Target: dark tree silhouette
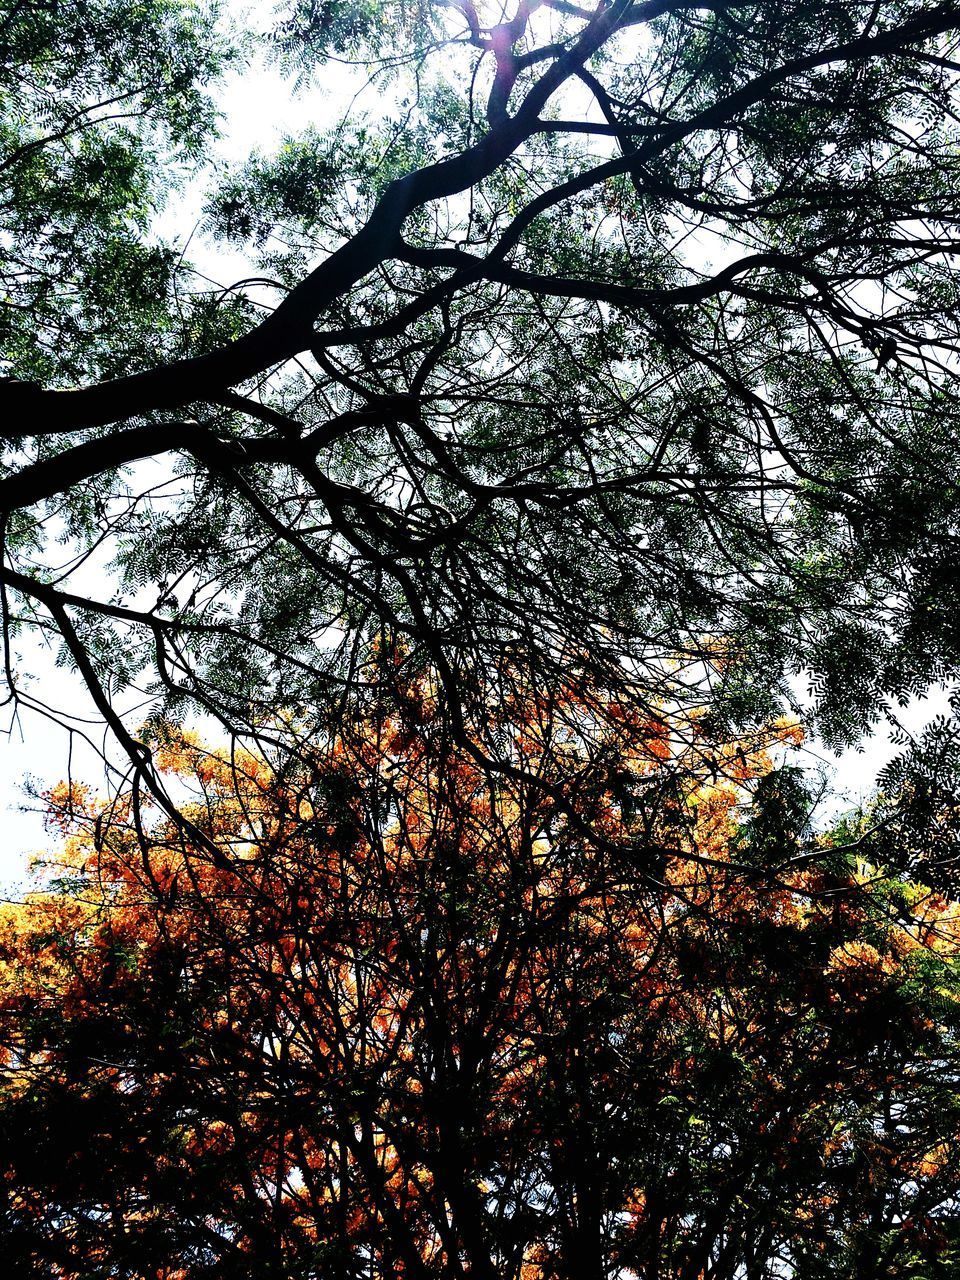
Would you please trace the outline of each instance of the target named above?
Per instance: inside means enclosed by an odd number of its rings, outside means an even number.
[[[188,811],[200,830],[235,856],[224,868],[172,824],[61,785],[50,795],[54,819],[71,834],[43,892],[0,912],[0,1208],[6,1265],[42,1280],[253,1278],[292,1280],[479,1277],[518,1280],[828,1277],[947,1277],[958,1264],[960,920],[956,903],[867,865],[852,830],[795,853],[796,822],[785,815],[762,743],[715,748],[712,772],[668,769],[671,726],[621,714],[615,736],[574,699],[514,701],[500,731],[528,773],[498,786],[453,742],[426,689],[407,688],[401,715],[375,715],[305,765],[278,774],[262,757],[218,755],[173,732],[157,743],[158,763],[194,792]],[[578,770],[577,811],[561,813],[529,779]],[[629,841],[658,854],[660,877],[643,874],[609,852]],[[628,818],[622,797],[627,774],[637,796]],[[771,882],[771,848],[779,840],[782,866]],[[750,787],[755,791],[750,824],[741,817]]]
[[[346,61],[386,86],[379,109],[290,135],[280,150],[210,179],[204,233],[247,253],[255,277],[213,291],[136,229],[164,169],[202,151],[201,90],[228,52],[211,59],[187,9],[140,7],[136,40],[122,23],[122,4],[7,5],[3,25],[7,85],[20,58],[32,89],[9,96],[2,128],[9,380],[3,384],[3,588],[10,697],[30,697],[15,660],[18,628],[57,635],[142,776],[152,773],[144,748],[112,705],[113,690],[138,684],[166,717],[201,710],[241,733],[287,706],[320,732],[372,675],[361,657],[381,635],[405,644],[410,671],[433,669],[455,732],[490,757],[483,675],[505,655],[543,688],[578,663],[601,685],[686,705],[712,697],[717,731],[762,721],[786,700],[798,672],[813,683],[816,723],[829,740],[849,740],[877,715],[884,696],[903,697],[957,667],[957,435],[957,84],[960,7],[928,0],[688,4],[687,0],[494,4],[299,3],[284,10],[267,43],[293,72],[310,79]],[[109,121],[111,94],[137,103],[135,120]],[[105,567],[114,587],[91,588],[90,563]],[[66,21],[80,25],[76,56],[65,51]]]

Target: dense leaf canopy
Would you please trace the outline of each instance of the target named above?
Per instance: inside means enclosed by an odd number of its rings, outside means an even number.
[[[670,782],[670,726],[620,715],[618,733],[595,736],[591,753],[571,735],[592,719],[574,700],[515,702],[502,726],[529,775],[493,790],[473,757],[452,743],[427,690],[407,689],[402,714],[374,717],[294,771],[253,756],[217,754],[176,732],[157,742],[157,760],[188,794],[191,821],[234,859],[225,866],[127,797],[107,804],[64,784],[49,796],[55,824],[70,833],[65,852],[49,861],[45,889],[0,914],[0,1212],[7,1265],[45,1280],[234,1278],[300,1280],[460,1277],[512,1280],[855,1278],[950,1276],[959,1261],[960,909],[939,895],[868,864],[852,828],[788,856],[798,834],[762,741],[715,749],[712,768],[651,802],[657,778]],[[581,770],[576,813],[561,815],[529,781],[565,760]],[[660,880],[637,874],[610,853],[628,838],[659,852]],[[623,773],[648,786],[635,808],[623,804]],[[775,842],[780,874],[767,879]]]
[[[887,769],[868,811],[817,832],[789,708],[810,687],[809,721],[832,744],[853,741],[884,707],[960,670],[960,415],[954,375],[960,328],[960,5],[926,0],[515,0],[284,0],[256,33],[188,0],[0,0],[0,609],[9,706],[44,705],[28,678],[38,638],[75,668],[131,766],[105,798],[67,781],[47,796],[61,848],[36,891],[0,909],[0,1226],[7,1265],[43,1280],[462,1280],[939,1279],[960,1268],[960,909],[948,899],[960,864],[960,734],[943,718]],[[299,84],[279,146],[227,165],[215,148],[223,77],[270,64]],[[198,714],[219,723],[216,750],[183,727]],[[337,109],[302,120],[321,83]]]
[[[346,64],[378,85],[331,128],[291,118],[284,145],[226,173],[208,174],[199,158],[209,113],[203,94],[230,53],[192,5],[103,3],[4,7],[4,331],[10,380],[2,385],[5,638],[16,651],[16,628],[58,633],[108,719],[112,692],[137,680],[168,716],[202,709],[239,731],[288,707],[320,725],[366,682],[378,636],[401,638],[411,670],[435,670],[457,732],[492,757],[485,673],[506,655],[544,687],[578,663],[599,683],[678,705],[710,695],[718,727],[761,722],[788,698],[792,677],[812,683],[818,727],[831,740],[849,740],[876,716],[884,695],[902,697],[955,670],[960,651],[956,586],[958,415],[952,366],[960,316],[955,261],[960,173],[956,112],[960,6],[930,0],[568,3],[300,3],[282,8],[264,44],[307,84]],[[253,278],[213,292],[145,228],[167,176],[193,167],[208,240],[245,255]],[[28,696],[14,661],[7,673],[18,699]],[[127,735],[127,754],[145,769],[143,748]]]
[[[212,106],[201,86],[231,59],[200,7],[149,0],[145,3],[124,0],[48,2],[16,3],[0,7],[0,244],[3,295],[0,307],[0,353],[9,376],[58,385],[118,376],[181,350],[168,308],[177,263],[172,251],[148,235],[164,192],[199,158],[214,121]],[[41,424],[10,418],[4,411],[8,439]]]

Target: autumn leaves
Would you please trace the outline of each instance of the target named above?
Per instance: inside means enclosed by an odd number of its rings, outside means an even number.
[[[680,759],[668,717],[653,725],[626,711],[601,728],[584,702],[529,699],[503,731],[527,764],[514,779],[495,775],[408,691],[296,768],[211,750],[189,735],[169,733],[156,758],[191,796],[189,819],[236,856],[228,873],[165,820],[61,786],[49,794],[53,817],[69,835],[40,892],[2,914],[3,1125],[30,1137],[4,1160],[4,1182],[17,1262],[79,1277],[129,1256],[134,1275],[506,1276],[534,1280],[581,1275],[733,1276],[786,1262],[803,1275],[849,1275],[879,1256],[917,1276],[949,1247],[941,1210],[960,1180],[953,1149],[960,1112],[953,1088],[960,1020],[960,908],[863,860],[847,833],[805,839],[805,858],[777,871],[756,860],[756,835],[784,816],[757,783],[777,777],[769,747],[797,732],[792,725],[770,731],[764,744],[698,750],[701,768]],[[542,784],[562,778],[576,798],[566,813]],[[659,849],[659,878],[636,855],[643,845]]]

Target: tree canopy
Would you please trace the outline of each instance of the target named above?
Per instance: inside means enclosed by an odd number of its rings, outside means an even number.
[[[180,351],[181,334],[168,311],[178,262],[168,247],[150,238],[151,223],[165,192],[201,157],[216,116],[204,85],[234,57],[200,6],[125,0],[61,0],[53,3],[5,3],[0,12],[0,223],[3,299],[0,311],[0,351],[7,376],[4,412],[6,447],[45,426],[46,412],[24,419],[17,410],[17,388],[33,383],[58,385],[116,377]]]
[[[299,3],[282,6],[263,42],[291,73],[312,82],[346,63],[382,90],[330,124],[292,119],[284,145],[225,172],[203,167],[215,77],[245,46],[192,4],[58,3],[3,8],[4,336],[2,526],[7,678],[15,700],[29,697],[16,661],[17,629],[56,633],[141,772],[145,750],[111,706],[114,690],[136,683],[164,717],[204,711],[239,733],[289,707],[322,733],[371,677],[369,655],[382,637],[405,644],[410,671],[435,671],[460,738],[495,760],[485,676],[505,656],[544,688],[578,663],[598,685],[632,689],[637,704],[699,705],[709,695],[718,726],[758,725],[785,705],[797,676],[813,687],[817,728],[832,743],[853,739],[883,705],[954,671],[960,650],[956,588],[958,426],[955,383],[958,6],[930,0],[568,3]],[[210,289],[150,230],[149,213],[177,174],[205,190],[202,234],[250,260],[250,278]]]
[[[0,906],[0,1218],[5,1262],[43,1280],[774,1280],[944,1280],[960,1268],[960,907],[960,733],[944,717],[887,768],[866,811],[824,825],[796,758],[802,686],[806,722],[831,745],[854,742],[884,709],[960,669],[957,402],[960,5],[929,0],[509,0],[283,0],[256,31],[207,0],[0,0],[0,600],[7,706],[63,711],[29,682],[37,637],[75,669],[130,765],[108,795],[67,780],[46,794],[55,846],[30,894]],[[217,150],[223,84],[266,60],[299,86],[280,144],[227,164]]]
[[[486,774],[433,714],[430,690],[407,688],[403,712],[379,715],[291,770],[254,755],[216,752],[174,730],[156,744],[159,765],[188,791],[190,820],[234,856],[224,865],[130,795],[106,802],[65,783],[49,793],[53,827],[68,834],[65,849],[50,856],[43,890],[0,913],[0,1216],[7,1265],[50,1280],[99,1279],[478,1277],[518,1280],[618,1277],[947,1277],[959,1258],[960,909],[941,895],[868,862],[856,831],[841,829],[788,857],[798,833],[779,803],[770,748],[795,731],[784,726],[755,741],[715,747],[714,768],[627,807],[622,776],[674,783],[670,724],[621,715],[619,732],[574,747],[569,728],[592,718],[574,698],[518,702],[502,724],[529,773],[492,791]],[[577,813],[560,815],[528,780],[573,756],[580,770]],[[609,850],[630,837],[659,851],[660,879],[633,872]],[[773,832],[782,864],[769,880]]]

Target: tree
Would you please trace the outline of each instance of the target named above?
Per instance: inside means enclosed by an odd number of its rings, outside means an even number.
[[[217,34],[207,6],[123,0],[33,0],[0,7],[0,233],[3,242],[0,344],[5,371],[7,474],[45,453],[35,438],[23,454],[20,442],[45,426],[44,415],[22,418],[16,400],[47,381],[58,385],[116,377],[181,350],[181,323],[195,323],[188,314],[175,319],[170,310],[177,266],[174,251],[150,237],[152,219],[176,179],[198,161],[214,127],[215,111],[204,89],[235,57]]]
[[[209,185],[206,231],[253,258],[255,279],[199,293],[184,259],[161,255],[144,297],[118,284],[125,256],[152,253],[128,225],[110,287],[92,256],[79,303],[61,268],[74,243],[102,245],[101,225],[143,200],[117,178],[142,143],[119,145],[115,126],[91,124],[83,75],[123,91],[155,48],[150,33],[163,14],[162,91],[139,99],[148,125],[169,123],[182,150],[181,97],[211,73],[192,8],[138,8],[146,37],[110,61],[115,5],[59,7],[90,26],[77,61],[49,62],[61,18],[23,27],[27,6],[7,6],[6,31],[30,30],[42,72],[68,89],[62,124],[17,134],[5,169],[17,195],[9,381],[4,385],[3,578],[8,652],[20,627],[58,635],[140,775],[151,775],[144,747],[110,702],[113,690],[137,683],[166,718],[203,710],[241,734],[288,706],[325,733],[372,674],[361,658],[380,637],[406,644],[410,671],[435,671],[458,739],[497,760],[497,743],[485,737],[484,673],[506,654],[542,688],[579,663],[600,686],[632,688],[636,703],[714,704],[717,729],[762,723],[789,699],[791,677],[810,677],[820,731],[833,742],[856,737],[887,696],[904,697],[957,666],[957,403],[951,364],[957,344],[957,5],[926,0],[690,4],[687,0],[443,4],[298,2],[284,9],[270,38],[277,55],[306,79],[345,60],[390,87],[376,111],[291,135],[275,156],[260,155]],[[81,573],[91,560],[110,566],[118,591],[97,591]],[[83,186],[76,167],[85,147],[96,152],[104,181]],[[70,193],[64,210],[56,188],[29,175],[60,163]],[[26,696],[13,655],[6,674],[15,700]]]
[[[803,1277],[948,1276],[958,1260],[960,923],[956,903],[863,862],[851,830],[797,851],[795,822],[783,829],[778,867],[770,856],[778,806],[768,747],[794,730],[715,749],[713,773],[666,768],[676,737],[668,721],[647,722],[618,707],[603,731],[576,697],[517,699],[499,728],[528,771],[493,788],[476,758],[452,742],[429,687],[408,686],[402,712],[376,716],[282,775],[260,756],[216,753],[174,731],[156,744],[159,764],[192,790],[191,821],[235,852],[226,866],[184,840],[182,827],[64,785],[50,793],[55,825],[69,833],[42,892],[2,913],[1,1041],[5,1074],[0,1113],[5,1251],[10,1264],[40,1277],[495,1277]],[[563,814],[529,778],[576,769],[579,811]],[[628,835],[658,853],[659,878],[612,857]]]

